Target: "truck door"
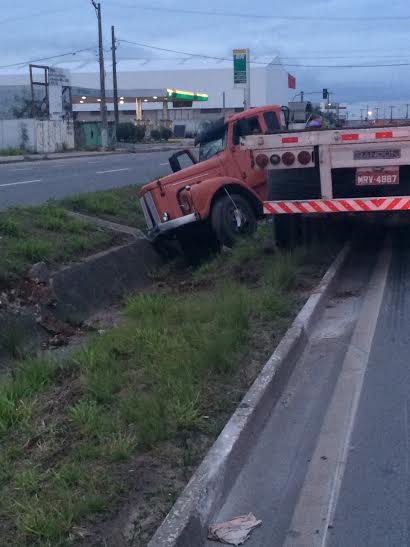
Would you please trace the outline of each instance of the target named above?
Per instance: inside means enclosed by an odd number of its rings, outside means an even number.
[[[267,185],[267,173],[263,170],[257,170],[253,168],[253,162],[250,150],[243,150],[240,146],[240,138],[249,135],[262,134],[262,130],[258,115],[252,117],[244,118],[237,121],[233,124],[232,133],[232,144],[231,149],[236,171],[235,175],[240,178],[262,198],[260,199],[266,199]]]

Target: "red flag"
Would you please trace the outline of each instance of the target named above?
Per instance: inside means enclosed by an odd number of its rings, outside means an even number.
[[[296,89],[296,78],[290,74],[288,72],[288,88],[291,89]]]

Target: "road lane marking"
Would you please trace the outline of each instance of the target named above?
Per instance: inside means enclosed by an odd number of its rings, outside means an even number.
[[[34,180],[24,181],[9,183],[4,184],[0,184],[0,187],[4,187],[21,185],[33,183],[40,182],[43,180],[41,179],[36,179]]]
[[[351,341],[338,378],[333,396],[326,413],[313,455],[310,462],[295,510],[284,547],[326,547],[329,531],[335,511],[349,454],[351,440],[366,372],[383,298],[392,256],[391,242],[387,241],[381,251],[367,289]]]
[[[167,163],[160,163],[160,166],[165,166],[169,165],[169,162],[165,162]]]
[[[109,170],[101,171],[96,172],[96,174],[102,174],[118,172],[123,171],[127,171],[131,169],[129,168],[122,168],[118,169],[113,169]]]
[[[15,172],[20,171],[25,171],[33,169],[31,168],[33,167],[29,167],[25,168],[14,168],[9,170]]]

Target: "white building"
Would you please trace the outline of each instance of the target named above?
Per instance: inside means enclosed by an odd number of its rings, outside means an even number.
[[[119,97],[124,97],[119,106],[121,122],[136,119],[136,97],[141,95],[141,91],[152,92],[152,97],[156,97],[155,92],[171,88],[208,94],[208,102],[193,102],[192,107],[179,104],[175,108],[172,100],[168,101],[167,118],[175,125],[185,125],[188,130],[197,130],[201,123],[243,109],[244,95],[243,89],[233,87],[233,61],[189,58],[185,60],[157,59],[141,59],[133,61],[118,61],[117,66]],[[274,104],[286,105],[295,94],[295,80],[280,63],[280,58],[271,59],[261,58],[251,58],[251,106]],[[71,76],[71,84],[74,98],[73,110],[78,121],[98,121],[100,105],[98,101],[99,79],[99,67],[97,63],[87,63],[81,60],[57,64],[59,67],[70,70]],[[0,110],[5,112],[20,89],[29,94],[29,72],[27,67],[17,73],[9,74],[0,73]],[[160,125],[164,117],[163,102],[160,97],[156,100],[148,96],[142,106],[142,118],[152,125]],[[113,120],[112,85],[112,74],[110,70],[110,64],[106,59],[106,82],[107,96],[112,99],[108,101],[109,120]],[[88,97],[85,101],[81,97]]]

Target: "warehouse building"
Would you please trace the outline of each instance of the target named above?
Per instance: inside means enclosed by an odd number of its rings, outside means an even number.
[[[205,124],[224,115],[228,115],[242,110],[244,105],[244,89],[234,87],[232,62],[228,60],[218,60],[189,58],[175,61],[168,59],[141,59],[130,61],[118,61],[117,68],[120,121],[131,121],[138,120],[149,128],[167,125],[189,132],[197,132]],[[296,83],[277,58],[272,59],[260,58],[251,60],[250,78],[251,82],[251,106],[258,106],[272,103],[286,105],[295,94]],[[97,63],[78,62],[59,63],[59,67],[69,71],[71,87],[74,119],[81,122],[98,121],[100,115],[99,78],[99,68]],[[13,117],[14,106],[19,97],[30,97],[28,67],[15,74],[0,74],[0,116],[6,118]],[[108,117],[109,121],[113,121],[113,84],[112,75],[106,62],[106,80]]]

